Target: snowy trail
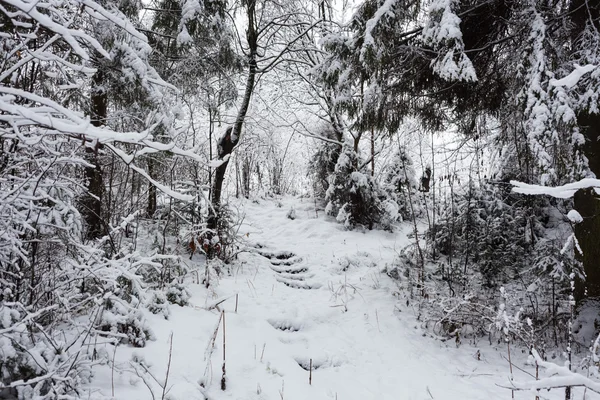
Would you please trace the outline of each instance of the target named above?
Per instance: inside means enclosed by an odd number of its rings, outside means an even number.
[[[240,232],[248,235],[248,251],[239,255],[242,264],[207,291],[202,285],[193,285],[194,296],[192,302],[200,308],[218,298],[238,294],[238,312],[234,313],[236,296],[220,304],[226,315],[226,351],[227,391],[220,390],[223,337],[219,330],[206,377],[205,349],[220,317],[219,311],[174,307],[170,321],[150,315],[157,339],[142,350],[119,348],[117,355],[118,365],[125,365],[133,353],[140,354],[152,363],[152,370],[161,380],[165,375],[169,351],[168,336],[173,331],[173,351],[169,377],[170,395],[175,399],[311,399],[363,400],[368,399],[436,400],[511,399],[511,391],[497,385],[508,385],[508,364],[501,357],[506,350],[480,343],[481,347],[464,344],[457,348],[453,341],[444,342],[430,338],[417,321],[411,304],[399,299],[397,285],[380,271],[407,242],[406,232],[389,233],[373,231],[366,233],[344,231],[338,224],[315,217],[313,205],[291,198],[279,209],[269,200],[256,204],[245,203],[246,218]],[[152,399],[149,390],[128,372],[121,372],[115,379],[115,399]],[[110,395],[111,378],[106,374],[98,378],[104,395]],[[286,218],[291,202],[296,208],[298,218],[292,221]],[[534,399],[533,393],[515,392],[516,399]],[[541,398],[565,398],[561,392],[553,391]],[[514,354],[515,361],[522,369],[525,355]],[[528,379],[522,372],[515,371],[515,379]],[[311,358],[313,367],[311,385],[308,371]],[[349,265],[349,260],[359,260],[362,266]],[[478,348],[481,352],[481,361],[474,356]],[[198,382],[204,382],[206,389],[201,388]]]

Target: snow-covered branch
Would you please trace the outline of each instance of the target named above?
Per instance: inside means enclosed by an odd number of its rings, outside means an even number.
[[[600,383],[570,370],[565,366],[560,366],[550,362],[544,361],[535,349],[532,349],[531,354],[539,366],[547,370],[549,377],[525,382],[511,382],[511,385],[507,387],[513,390],[533,390],[561,388],[568,387],[584,387],[596,393],[600,393]]]
[[[594,188],[597,190],[600,188],[600,179],[586,178],[577,182],[569,183],[561,186],[551,187],[539,185],[528,184],[516,181],[509,182],[514,186],[512,190],[517,193],[532,195],[548,195],[556,198],[565,199],[573,197],[576,192],[581,189]]]

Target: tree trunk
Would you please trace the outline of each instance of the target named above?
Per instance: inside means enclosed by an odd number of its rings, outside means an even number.
[[[211,201],[212,207],[208,220],[208,229],[215,231],[217,230],[220,211],[222,187],[224,180],[227,167],[229,162],[228,159],[215,169],[215,174],[213,182],[212,195]],[[233,149],[239,141],[232,138],[233,127],[228,127],[225,133],[218,142],[218,158],[222,160],[227,156],[231,155]]]
[[[250,184],[251,166],[250,161],[246,158],[244,158],[242,162],[242,195],[247,199],[249,198],[250,188]]]
[[[239,141],[244,121],[248,110],[254,87],[257,71],[257,41],[258,33],[256,28],[255,13],[255,1],[249,1],[247,5],[248,24],[247,33],[247,38],[249,49],[249,67],[244,96],[233,127],[229,127],[219,141],[217,151],[219,159],[223,160],[231,155],[233,150]],[[215,171],[215,175],[213,183],[211,203],[212,207],[207,223],[207,228],[216,231],[219,224],[220,211],[222,188],[229,159],[227,158]]]
[[[574,207],[583,218],[583,222],[575,225],[575,234],[583,255],[576,250],[576,257],[582,264],[585,275],[585,281],[576,278],[575,299],[578,304],[585,298],[600,298],[600,247],[597,242],[600,235],[600,197],[593,188],[579,190],[574,197]],[[586,142],[583,147],[583,152],[588,159],[589,167],[596,177],[600,177],[600,115],[593,115],[581,112],[578,116],[579,131],[584,135]]]
[[[147,218],[153,218],[156,212],[157,208],[157,189],[155,185],[149,182],[148,193],[148,199],[146,213]],[[151,178],[156,180],[155,160],[151,154],[147,160],[148,174]]]
[[[584,282],[576,278],[575,298],[578,303],[585,298],[600,298],[600,247],[597,240],[600,235],[600,196],[592,189],[586,189],[577,191],[574,197],[574,208],[580,213],[584,220],[575,226],[575,235],[583,254],[576,251],[576,257],[582,264],[586,277]],[[578,112],[577,118],[580,131],[585,138],[585,143],[581,149],[587,158],[589,167],[596,177],[600,177],[600,115],[584,112]],[[592,21],[595,29],[599,29],[600,7],[599,2],[589,2],[585,0],[573,0],[570,4],[571,40],[574,49],[578,48],[577,44],[587,25]]]
[[[371,176],[374,177],[375,169],[375,137],[374,130],[375,129],[371,128]]]
[[[583,222],[575,225],[575,236],[583,254],[580,253],[576,250],[577,259],[583,264],[583,269],[586,276],[584,283],[577,278],[576,283],[575,296],[577,303],[585,298],[600,298],[600,248],[598,240],[600,229],[600,197],[593,188],[578,190],[574,197],[574,201],[575,209],[580,213],[583,218]]]
[[[85,159],[91,166],[85,168],[86,185],[87,191],[82,201],[83,209],[82,215],[86,223],[87,227],[86,237],[89,239],[96,239],[102,236],[103,232],[101,215],[102,207],[102,200],[104,188],[103,179],[103,173],[99,158],[99,153],[103,146],[100,142],[95,142],[93,146],[87,145]],[[91,112],[90,114],[91,124],[97,127],[101,126],[107,118],[107,92],[103,87],[104,79],[104,75],[102,71],[97,71],[92,78],[94,88],[91,93]]]

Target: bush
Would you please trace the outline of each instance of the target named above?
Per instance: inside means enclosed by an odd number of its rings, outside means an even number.
[[[398,151],[393,157],[391,163],[386,167],[385,178],[382,186],[389,199],[387,207],[391,207],[390,203],[395,204],[395,211],[398,219],[406,220],[412,217],[412,213],[408,196],[416,192],[418,187],[413,162],[408,155],[405,147],[400,147]],[[417,207],[416,202],[413,206],[413,208]]]
[[[385,229],[391,229],[398,216],[397,211],[397,205],[393,204],[393,200],[387,198],[384,192],[380,190],[378,186],[371,176],[358,171],[359,158],[355,151],[348,145],[344,145],[335,167],[334,173],[329,178],[329,187],[326,193],[327,206],[325,211],[329,215],[333,216],[348,229],[353,229],[358,226],[362,226],[372,230],[377,224]]]
[[[169,311],[167,296],[163,292],[159,291],[151,291],[147,299],[146,303],[146,307],[151,313],[155,314],[159,314],[163,315],[165,319],[168,319],[170,315],[170,309]]]
[[[292,206],[286,215],[287,218],[291,220],[295,220],[296,218],[296,211],[294,207]]]
[[[477,266],[484,279],[485,286],[494,287],[503,282],[507,282],[510,278],[512,271],[521,269],[523,263],[527,262],[527,254],[530,249],[530,244],[526,237],[531,233],[526,232],[528,209],[514,200],[509,193],[491,185],[484,185],[478,188],[471,182],[468,190],[457,196],[452,206],[446,208],[446,212],[442,214],[439,224],[435,228],[435,247],[441,254],[461,260],[461,263],[472,263]]]
[[[70,354],[65,349],[66,345],[58,339],[50,336],[38,323],[32,322],[36,319],[25,310],[20,310],[0,304],[0,328],[3,332],[0,338],[0,398],[38,399],[55,398],[56,394],[69,394],[74,392],[74,387],[81,383],[88,383],[91,376],[90,365],[86,356],[81,356]],[[34,383],[24,384],[15,388],[1,388],[19,380],[26,381],[33,379]],[[35,378],[45,375],[50,377],[36,381]]]
[[[98,326],[99,331],[111,333],[107,336],[113,336],[119,338],[121,342],[126,342],[136,347],[145,347],[147,340],[154,340],[154,335],[142,313],[141,310],[132,307],[121,299],[113,296],[105,299],[105,305]]]
[[[314,197],[321,199],[324,199],[329,186],[329,178],[335,170],[336,165],[341,152],[342,147],[338,144],[329,142],[321,142],[317,150],[310,159],[308,167],[308,173],[313,182]],[[326,129],[320,134],[323,136],[333,140],[336,139],[332,129]]]
[[[166,294],[166,298],[170,303],[178,305],[182,307],[189,305],[189,299],[191,298],[191,294],[185,285],[178,283],[173,283],[167,290]]]

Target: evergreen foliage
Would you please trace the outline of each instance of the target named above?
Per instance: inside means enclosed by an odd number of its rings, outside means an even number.
[[[329,215],[333,216],[348,229],[353,229],[358,226],[365,228],[372,229],[378,224],[387,229],[391,229],[398,216],[398,207],[395,202],[388,200],[375,181],[369,175],[359,171],[359,157],[351,146],[344,145],[336,164],[334,172],[329,178],[329,184],[326,195],[327,206],[325,212]]]

